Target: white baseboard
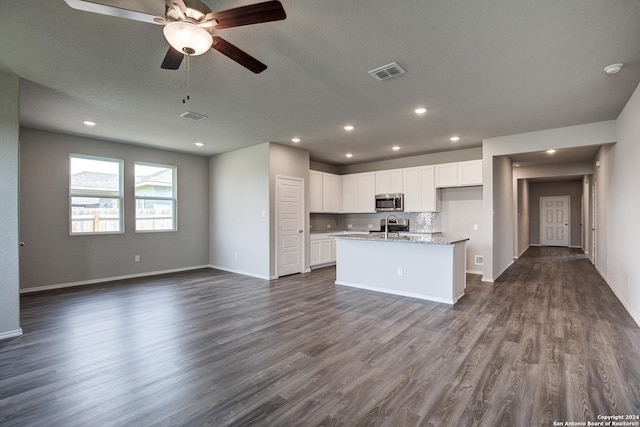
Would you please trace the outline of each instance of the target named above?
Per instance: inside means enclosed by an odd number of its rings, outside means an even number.
[[[253,277],[265,280],[272,280],[278,278],[275,276],[271,277],[271,276],[260,275],[255,273],[234,269],[229,268],[215,265],[210,265],[207,267],[237,274]]]
[[[0,341],[14,337],[19,336],[21,336],[23,333],[21,328],[18,329],[13,331],[9,331],[1,333],[0,334]]]
[[[499,273],[495,274],[491,280],[485,280],[484,276],[482,280],[483,281],[487,281],[492,283],[504,273],[508,268],[514,264],[514,262],[512,259]]]
[[[424,300],[452,305],[458,300],[447,299],[443,298],[427,296],[422,294],[418,294],[409,292],[399,291],[392,290],[375,287],[348,282],[338,281],[336,279],[335,284],[338,285],[355,288],[377,292],[383,293],[414,298]]]
[[[470,269],[466,270],[466,273],[471,274],[480,275],[484,273],[480,270],[468,270]]]
[[[201,266],[196,266],[164,270],[150,272],[108,277],[83,281],[72,282],[34,287],[24,288],[20,289],[20,293],[23,294],[64,288],[77,286],[81,286],[120,280],[158,275],[179,272],[200,269],[210,267],[207,265],[199,265]]]
[[[600,275],[626,310],[640,328],[640,315],[636,315],[628,305],[619,294],[609,280],[605,274],[594,264],[594,266]]]
[[[527,245],[527,247],[522,250],[515,258],[514,256],[514,259],[518,259],[529,249],[531,245]]]

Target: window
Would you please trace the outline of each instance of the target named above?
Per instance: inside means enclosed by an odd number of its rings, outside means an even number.
[[[123,233],[123,227],[123,172],[123,160],[70,154],[70,234]]]
[[[172,166],[135,162],[135,188],[136,210],[136,232],[162,231],[173,231],[177,230],[176,213],[176,167]]]

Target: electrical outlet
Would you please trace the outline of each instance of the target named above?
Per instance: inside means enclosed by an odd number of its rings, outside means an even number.
[[[238,258],[238,254],[236,253],[238,252],[234,253],[234,257],[237,261]]]
[[[330,223],[329,225],[328,223],[326,226],[327,229],[330,229],[331,227]]]
[[[479,225],[477,224],[473,224],[473,229],[474,231],[478,231],[479,229]]]
[[[368,224],[368,229],[372,229],[373,227],[373,225],[372,224]]]
[[[352,224],[348,224],[347,227],[347,228],[351,229],[352,228]]]
[[[399,276],[403,276],[403,269],[402,267],[398,267],[397,270],[397,275]]]
[[[140,255],[135,255],[134,260],[136,263],[140,262],[141,258],[140,259]]]
[[[627,277],[627,288],[631,287],[630,286],[630,277]]]

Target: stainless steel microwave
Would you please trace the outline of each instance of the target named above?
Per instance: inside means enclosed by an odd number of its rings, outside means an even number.
[[[392,194],[381,194],[375,195],[375,206],[376,212],[395,211],[404,211],[404,194],[400,193],[394,193]]]

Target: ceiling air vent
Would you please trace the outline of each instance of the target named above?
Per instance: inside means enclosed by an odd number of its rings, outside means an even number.
[[[180,117],[181,117],[196,121],[200,121],[208,118],[207,117],[207,116],[196,113],[194,112],[188,111],[181,114],[180,113]]]
[[[381,81],[400,75],[405,73],[405,70],[400,67],[396,62],[391,63],[378,68],[368,71],[369,74],[373,76],[376,80]]]

